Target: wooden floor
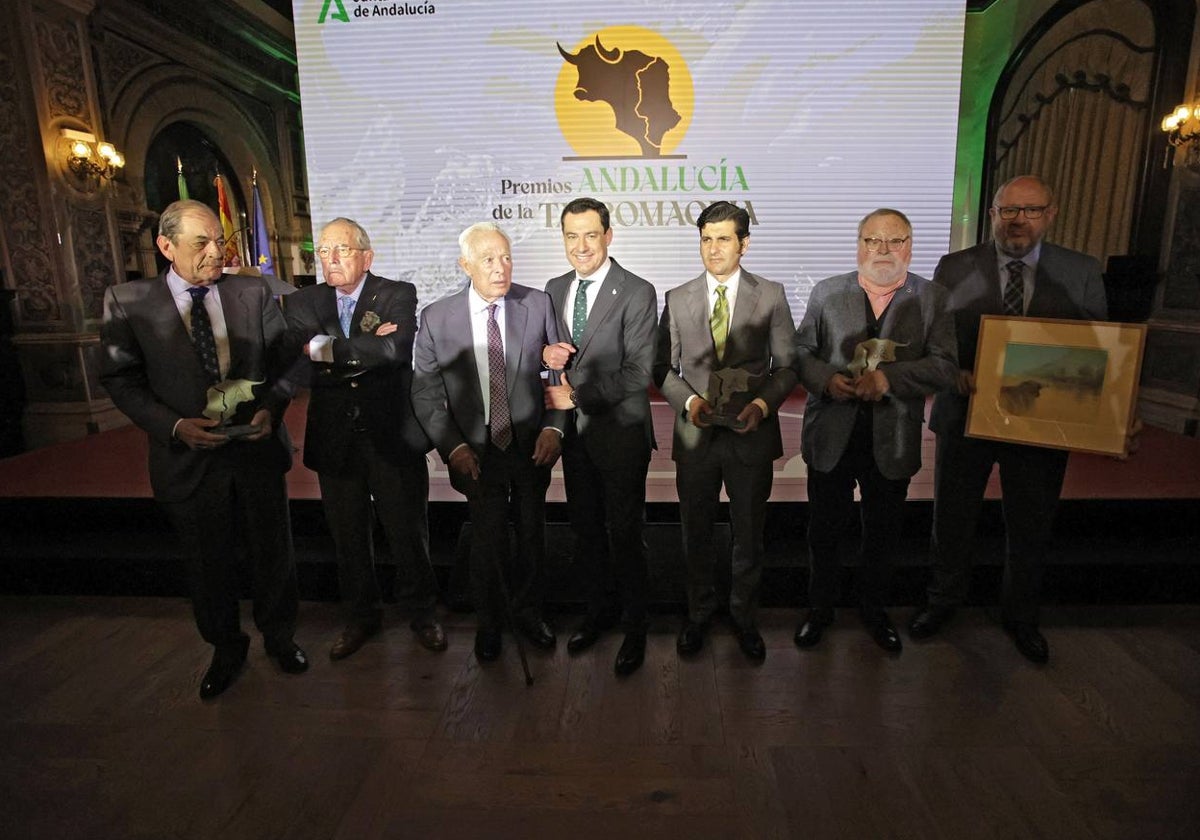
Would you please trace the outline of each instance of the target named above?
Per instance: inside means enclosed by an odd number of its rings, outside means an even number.
[[[1053,654],[1047,667],[1028,665],[983,610],[966,610],[946,635],[890,658],[874,647],[847,610],[818,649],[802,652],[793,647],[794,611],[765,611],[763,625],[770,653],[761,668],[748,665],[723,627],[696,662],[676,659],[673,617],[657,617],[644,670],[620,682],[610,672],[619,638],[607,637],[593,651],[572,659],[563,649],[531,657],[536,684],[526,689],[510,639],[500,661],[481,668],[473,657],[471,619],[452,617],[446,654],[424,652],[398,621],[350,660],[331,664],[326,651],[339,622],[335,604],[302,603],[300,639],[312,656],[310,673],[292,678],[273,669],[256,638],[242,679],[214,704],[201,704],[196,691],[208,657],[181,600],[140,598],[0,598],[0,836],[16,838],[573,838],[1092,838],[1194,838],[1200,836],[1200,606],[1056,608],[1043,621]]]

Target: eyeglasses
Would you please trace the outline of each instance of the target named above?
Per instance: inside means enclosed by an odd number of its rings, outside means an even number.
[[[328,259],[335,251],[342,260],[348,257],[353,253],[367,250],[343,244],[332,246],[323,245],[317,248],[315,252],[320,259]]]
[[[1015,206],[995,207],[993,208],[1002,220],[1011,220],[1016,219],[1019,214],[1023,212],[1026,219],[1031,220],[1035,220],[1041,218],[1049,205],[1043,205],[1041,206]]]
[[[909,241],[910,237],[896,237],[887,239],[876,237],[863,237],[862,241],[869,252],[878,252],[885,243],[888,251],[893,251],[901,249]]]

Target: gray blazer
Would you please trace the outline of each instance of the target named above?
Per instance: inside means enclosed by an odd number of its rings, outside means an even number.
[[[647,389],[651,381],[657,314],[656,291],[650,283],[624,269],[613,259],[608,274],[598,289],[588,290],[593,299],[583,339],[568,366],[567,377],[576,394],[578,409],[569,413],[573,430],[585,440],[594,457],[602,458],[614,430],[641,426],[651,448],[655,443]],[[546,290],[559,316],[558,330],[562,340],[569,341],[571,333],[564,307],[575,271],[548,280]]]
[[[413,406],[416,416],[445,462],[452,451],[465,442],[481,457],[488,443],[483,398],[474,350],[468,300],[469,285],[423,309],[414,349]],[[515,444],[524,452],[532,452],[537,435],[547,426],[565,430],[565,412],[544,410],[542,375],[542,348],[558,341],[557,319],[548,295],[538,290],[513,284],[505,298],[505,334],[506,378]]]
[[[873,456],[882,474],[889,479],[910,478],[921,466],[921,431],[926,395],[955,386],[957,370],[953,319],[947,307],[945,290],[910,272],[883,315],[879,337],[897,342],[896,360],[878,365],[889,381],[889,393],[873,405]],[[824,472],[832,472],[848,445],[859,405],[856,400],[837,402],[825,393],[825,386],[832,374],[846,372],[858,343],[868,338],[865,293],[859,288],[857,271],[824,279],[815,286],[795,339],[799,380],[808,393],[802,435],[802,457],[811,468]]]
[[[796,385],[793,342],[795,324],[782,285],[747,272],[743,267],[723,361],[718,367],[743,369],[761,380],[752,395],[765,401],[770,412],[755,432],[734,436],[734,448],[744,463],[760,463],[781,457],[783,453],[777,410]],[[706,394],[710,375],[718,366],[710,326],[706,274],[697,277],[668,292],[659,327],[653,381],[675,411],[672,458],[677,462],[704,458],[714,429],[700,429],[688,422],[685,405],[690,396]]]
[[[286,324],[268,286],[261,278],[226,275],[218,280],[220,301],[229,337],[230,365],[226,378],[256,381],[254,404],[243,407],[234,422],[247,422],[256,410],[265,407],[271,412],[275,434],[259,442],[236,441],[217,450],[192,450],[172,436],[178,420],[201,417],[207,402],[208,382],[166,281],[166,273],[109,287],[105,294],[101,340],[103,347],[100,381],[117,407],[149,436],[149,473],[156,500],[176,503],[188,499],[216,458],[236,458],[247,464],[285,471],[291,467],[291,441],[282,419],[293,389],[283,377],[291,361],[285,350]]]
[[[944,256],[935,269],[933,282],[948,289],[948,305],[954,316],[958,347],[958,367],[968,371],[974,371],[981,315],[985,314],[1004,315],[1001,282],[994,241],[988,242]],[[1031,317],[1089,320],[1107,320],[1107,304],[1099,262],[1090,256],[1043,241],[1034,282],[1034,291],[1026,314]],[[964,434],[969,397],[948,390],[935,397],[929,427],[936,433]]]

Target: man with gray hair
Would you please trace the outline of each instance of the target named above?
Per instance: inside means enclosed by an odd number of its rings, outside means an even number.
[[[318,474],[324,512],[336,547],[342,600],[347,604],[346,626],[331,647],[330,657],[336,661],[350,656],[382,628],[381,592],[374,564],[373,525],[378,517],[397,568],[397,592],[420,644],[431,651],[444,651],[448,644],[436,614],[437,585],[430,560],[427,507],[429,480],[425,454],[431,447],[411,408],[412,352],[416,329],[416,290],[412,283],[390,280],[371,273],[374,254],[367,231],[351,219],[336,218],[321,229],[315,249],[326,282],[296,291],[284,302],[291,341],[306,356],[311,390],[304,443],[304,463]]]
[[[268,286],[260,277],[222,276],[224,239],[219,220],[210,208],[196,200],[169,204],[160,217],[157,246],[171,264],[161,275],[109,287],[105,293],[100,380],[115,403],[149,437],[149,472],[155,498],[163,505],[183,544],[196,623],[204,640],[215,648],[212,661],[200,684],[201,699],[214,699],[235,681],[246,658],[250,638],[240,628],[237,537],[241,538],[252,561],[255,623],[262,633],[267,654],[288,674],[307,670],[307,657],[294,641],[298,596],[285,475],[291,464],[291,443],[282,419],[292,391],[283,378],[289,361],[284,350],[285,322]],[[214,416],[213,403],[239,387],[249,393],[234,414]]]
[[[460,236],[460,265],[471,281],[465,288],[425,307],[416,341],[413,404],[417,416],[449,470],[451,484],[467,498],[472,530],[469,578],[478,624],[474,650],[481,662],[497,659],[501,646],[501,623],[497,603],[503,583],[497,576],[508,554],[508,511],[514,507],[518,553],[511,582],[515,627],[540,649],[551,649],[556,643],[555,634],[542,615],[545,499],[551,468],[559,456],[566,419],[563,410],[544,410],[542,348],[558,343],[557,317],[546,293],[512,283],[511,242],[499,227],[486,221],[468,227]]]
[[[887,652],[899,653],[902,642],[885,611],[890,558],[899,537],[909,481],[921,466],[921,429],[927,395],[953,386],[957,370],[953,320],[946,306],[946,291],[907,271],[912,255],[912,226],[901,211],[883,208],[866,215],[858,225],[857,270],[820,281],[814,288],[795,339],[799,380],[808,393],[802,435],[802,456],[808,467],[810,582],[810,609],[793,639],[802,649],[815,645],[833,618],[840,585],[839,541],[852,522],[855,484],[861,493],[861,535],[857,578],[861,617],[873,640]]]

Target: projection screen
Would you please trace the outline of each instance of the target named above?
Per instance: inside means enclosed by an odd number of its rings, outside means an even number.
[[[415,282],[422,306],[462,286],[456,235],[470,223],[494,219],[514,240],[514,281],[537,287],[568,269],[558,228],[561,206],[576,196],[592,196],[610,205],[615,234],[610,253],[625,267],[651,281],[662,292],[701,273],[695,217],[705,205],[724,198],[747,208],[752,216],[751,243],[742,265],[785,286],[798,321],[813,282],[855,268],[856,221],[877,206],[901,209],[914,223],[913,271],[927,276],[948,245],[964,18],[963,0],[878,0],[849,4],[811,0],[754,0],[698,2],[613,0],[604,3],[352,0],[296,0],[294,12],[314,234],[332,216],[347,216],[360,222],[372,236],[377,274]]]

